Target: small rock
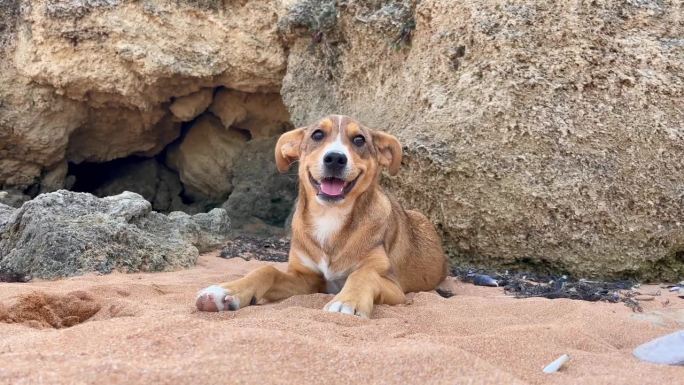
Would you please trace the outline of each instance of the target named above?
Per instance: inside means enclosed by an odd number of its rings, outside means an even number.
[[[473,274],[471,277],[474,285],[484,286],[497,287],[498,287],[498,282],[490,276],[482,274]]]
[[[684,329],[680,331],[660,337],[638,346],[633,352],[634,356],[643,361],[660,364],[675,365],[684,365]]]

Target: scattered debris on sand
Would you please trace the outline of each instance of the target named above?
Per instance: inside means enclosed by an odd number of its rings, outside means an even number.
[[[248,260],[256,259],[261,261],[280,262],[287,262],[290,245],[289,239],[285,238],[263,238],[246,235],[239,235],[234,238],[226,242],[220,253],[220,257],[228,259],[238,257]]]
[[[577,279],[564,275],[546,275],[522,272],[494,272],[477,269],[455,267],[451,270],[453,275],[466,282],[471,282],[476,285],[495,286],[503,287],[506,294],[519,298],[540,297],[551,299],[562,298],[590,301],[622,302],[636,312],[643,312],[640,301],[653,301],[657,297],[661,295],[660,291],[651,292],[639,291],[640,286],[636,281],[628,280],[619,280],[613,282],[583,279]]]

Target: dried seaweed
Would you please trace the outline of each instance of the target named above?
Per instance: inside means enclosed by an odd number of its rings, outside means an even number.
[[[275,262],[287,262],[290,245],[289,240],[284,238],[262,238],[245,235],[240,235],[227,242],[220,252],[220,257],[227,258],[232,258],[239,257],[248,260],[254,259],[257,260]]]
[[[505,293],[519,298],[541,297],[551,299],[562,298],[595,302],[602,301],[615,303],[620,302],[624,303],[635,311],[642,311],[638,297],[644,294],[635,289],[639,286],[636,281],[628,280],[606,281],[581,279],[577,279],[563,275],[545,275],[523,272],[491,272],[479,269],[468,269],[456,267],[451,270],[453,275],[467,282],[473,282],[475,278],[485,275],[495,280],[499,287],[503,287]],[[651,296],[661,294],[657,293],[647,293]]]

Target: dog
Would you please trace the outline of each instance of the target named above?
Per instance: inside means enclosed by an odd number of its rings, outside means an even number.
[[[402,158],[402,148],[395,136],[367,128],[348,116],[330,115],[311,125],[283,133],[275,146],[275,161],[279,172],[286,172],[292,164],[298,161],[299,192],[292,223],[292,237],[287,271],[282,271],[273,266],[263,266],[235,281],[207,287],[198,293],[195,306],[201,311],[237,310],[248,305],[281,300],[291,296],[321,292],[335,295],[323,310],[369,318],[375,304],[399,305],[405,302],[405,293],[433,290],[445,279],[448,265],[438,233],[427,217],[416,211],[404,210],[396,200],[384,192],[379,183],[382,169],[386,168],[390,175],[398,174]]]

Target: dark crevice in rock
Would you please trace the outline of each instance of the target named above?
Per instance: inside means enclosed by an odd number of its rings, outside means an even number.
[[[245,227],[247,232],[268,234],[281,233],[292,208],[296,193],[296,178],[292,173],[280,176],[274,164],[273,150],[279,134],[293,127],[289,120],[289,114],[278,94],[247,93],[220,87],[213,89],[206,89],[171,100],[169,109],[178,123],[178,136],[153,156],[131,155],[104,162],[88,161],[69,163],[65,184],[68,189],[79,192],[88,192],[100,197],[115,195],[125,191],[136,192],[152,203],[153,209],[160,212],[182,211],[193,214],[221,207],[227,209],[235,228]],[[30,196],[36,196],[41,186],[35,185]]]

